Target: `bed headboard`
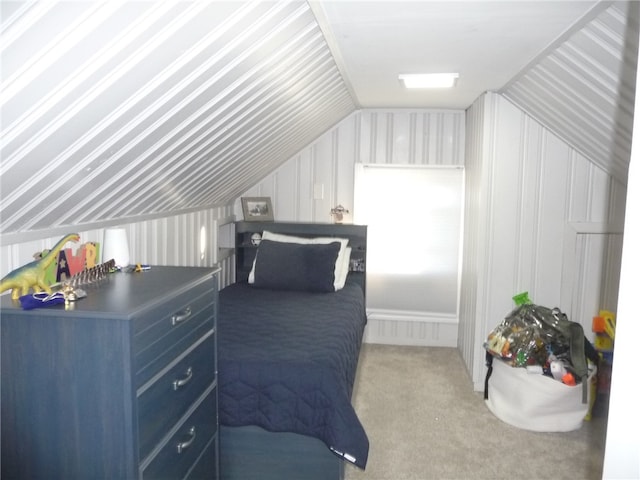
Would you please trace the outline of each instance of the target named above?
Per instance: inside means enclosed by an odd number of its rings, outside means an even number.
[[[276,233],[305,237],[336,237],[349,239],[349,245],[352,249],[350,264],[349,279],[360,283],[366,295],[366,262],[367,240],[367,226],[363,225],[323,223],[271,222],[255,222],[237,221],[235,225],[235,240],[236,282],[246,282],[254,260],[257,248],[252,242],[252,235],[256,233],[261,234],[266,230]]]

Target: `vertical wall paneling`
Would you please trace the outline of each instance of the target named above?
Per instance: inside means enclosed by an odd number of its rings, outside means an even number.
[[[622,207],[609,202],[625,202],[621,196],[624,186],[531,117],[500,95],[487,93],[467,111],[466,198],[465,228],[459,336],[458,344],[477,389],[481,389],[484,372],[484,352],[482,344],[487,335],[513,308],[512,295],[526,290],[535,303],[561,309],[590,332],[591,317],[603,308],[616,308],[621,248],[619,213]]]
[[[483,313],[484,287],[487,283],[483,281],[484,266],[483,243],[487,236],[485,228],[488,208],[484,203],[491,187],[490,183],[483,188],[482,183],[484,176],[482,159],[487,155],[484,151],[488,142],[484,135],[486,127],[485,112],[489,107],[489,103],[482,96],[466,112],[465,173],[465,199],[461,277],[458,338],[458,347],[470,373],[482,367],[476,364],[477,340],[483,332],[481,327],[477,333],[476,328],[481,323],[477,318]]]
[[[601,309],[615,311],[616,307],[622,247],[622,224],[584,223],[568,223],[565,228],[563,247],[563,261],[561,295],[561,303],[571,319],[582,324],[588,338],[591,338],[591,319]]]
[[[394,318],[369,320],[365,332],[364,339],[365,343],[376,343],[396,345],[451,347],[456,347],[458,331],[458,324],[457,319],[453,319],[449,322],[444,321],[440,316],[435,322],[404,320],[394,316]]]
[[[271,196],[276,198],[278,208],[274,207],[276,220],[285,221],[330,221],[329,210],[339,203],[351,210],[353,203],[353,175],[355,163],[377,163],[464,166],[465,115],[463,111],[423,110],[386,110],[366,109],[352,113],[286,162],[282,166],[245,192],[241,196]],[[318,183],[324,185],[324,200],[313,200],[313,186]],[[238,197],[234,212],[238,218],[242,218],[241,204]],[[293,206],[293,202],[299,202],[298,208]]]

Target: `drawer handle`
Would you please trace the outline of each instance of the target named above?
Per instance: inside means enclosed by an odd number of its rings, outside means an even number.
[[[183,310],[171,316],[171,324],[175,326],[176,325],[186,320],[190,317],[192,312],[190,307],[188,307]]]
[[[173,389],[176,391],[180,388],[187,384],[192,379],[193,373],[192,367],[190,367],[186,370],[184,378],[178,379],[177,379],[173,381]]]
[[[196,437],[196,433],[195,426],[192,426],[189,430],[188,434],[190,437],[187,441],[178,443],[176,446],[177,450],[177,453],[180,454],[185,450],[191,446],[194,441]]]

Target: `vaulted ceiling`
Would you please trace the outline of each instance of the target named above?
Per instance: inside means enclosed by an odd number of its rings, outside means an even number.
[[[558,2],[499,1],[495,2],[231,1],[154,2],[142,1],[0,1],[1,120],[0,157],[0,234],[170,214],[229,203],[346,116],[359,108],[393,107],[466,109],[484,90],[497,91],[518,104],[615,177],[625,183],[630,150],[638,40],[638,2]],[[461,74],[457,88],[447,93],[406,92],[397,80],[398,72],[455,70]]]

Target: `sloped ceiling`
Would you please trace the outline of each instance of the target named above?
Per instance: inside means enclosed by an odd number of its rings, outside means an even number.
[[[501,90],[502,94],[540,121],[601,168],[626,185],[630,160],[636,81],[640,2],[617,2],[610,6],[578,31],[571,33],[565,41],[541,55]]]
[[[362,107],[466,108],[483,89],[496,89],[546,124],[601,167],[626,183],[635,80],[638,28],[638,3],[583,1],[426,2],[209,1],[4,1],[0,2],[1,119],[0,158],[0,232],[3,242],[18,232],[36,232],[68,225],[99,226],[228,204],[347,115]],[[462,88],[444,103],[445,95],[408,97],[396,80],[396,72],[413,70],[437,53],[440,69],[447,58],[460,66]],[[423,44],[440,43],[428,56]],[[419,32],[440,32],[438,39]],[[508,26],[508,40],[499,38]],[[499,47],[517,41],[517,48]],[[393,72],[390,83],[383,72]]]
[[[0,233],[31,231],[72,224],[90,224],[114,218],[121,219],[182,211],[227,203],[356,108],[307,2],[160,2],[111,0],[107,2],[1,2],[2,87],[0,94],[2,121],[0,188],[2,204]]]

